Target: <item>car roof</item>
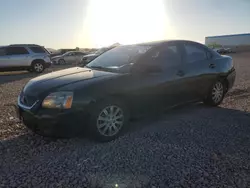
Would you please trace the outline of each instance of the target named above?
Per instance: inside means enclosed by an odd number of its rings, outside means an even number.
[[[78,52],[80,51],[66,51],[68,52],[64,52],[67,53]]]
[[[41,45],[33,44],[11,44],[9,45],[7,46],[39,46]]]
[[[31,46],[36,47],[43,47],[43,46],[35,44],[12,44],[8,45],[0,46],[0,48],[8,47],[13,46],[20,46],[27,47]]]
[[[166,40],[154,41],[142,43],[131,44],[127,45],[123,45],[123,46],[138,45],[145,45],[158,46],[164,44],[166,44],[170,42],[181,42],[185,43],[186,42],[190,42],[203,45],[203,44],[193,41],[189,40],[179,40],[175,39],[177,40]]]

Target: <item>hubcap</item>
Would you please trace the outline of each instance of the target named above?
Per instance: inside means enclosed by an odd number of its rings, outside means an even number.
[[[37,72],[41,72],[43,69],[43,65],[40,63],[36,63],[34,67],[34,68]]]
[[[124,116],[123,111],[120,107],[111,105],[113,106],[109,106],[103,109],[99,115],[97,121],[97,127],[99,132],[104,136],[113,136],[117,134],[119,132],[123,125],[124,120]]]
[[[221,82],[217,82],[214,86],[212,90],[212,98],[215,103],[221,102],[219,101],[222,99],[223,95],[223,86]]]

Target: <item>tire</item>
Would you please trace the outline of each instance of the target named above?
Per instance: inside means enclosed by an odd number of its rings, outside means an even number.
[[[113,140],[116,138],[123,132],[129,121],[129,113],[126,107],[120,100],[114,99],[109,99],[95,104],[91,111],[91,115],[89,123],[89,131],[91,135],[91,137],[98,141],[103,142],[105,142]],[[113,108],[113,112],[112,114],[112,110]]]
[[[222,80],[219,80],[215,82],[210,89],[208,94],[206,98],[205,98],[203,102],[208,105],[212,106],[216,106],[220,105],[224,98],[226,91],[227,90],[226,85]]]
[[[45,69],[44,62],[40,61],[36,61],[32,63],[32,68],[33,72],[40,73],[42,73],[44,70]]]
[[[66,63],[64,59],[59,59],[58,62],[59,65],[65,65]]]

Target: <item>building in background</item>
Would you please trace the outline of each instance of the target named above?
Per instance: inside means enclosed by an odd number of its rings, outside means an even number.
[[[240,34],[228,35],[214,36],[210,36],[205,38],[205,44],[210,47],[216,48],[223,47],[227,47],[231,48],[235,51],[250,51],[250,33],[245,33],[247,34]]]

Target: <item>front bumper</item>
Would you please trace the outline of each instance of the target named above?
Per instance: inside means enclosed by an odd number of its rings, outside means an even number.
[[[72,109],[68,110],[50,109],[45,109],[41,108],[41,104],[37,101],[32,107],[28,107],[21,104],[20,100],[18,100],[18,104],[17,111],[19,118],[24,124],[26,126],[34,132],[43,136],[56,137],[72,137],[77,136],[82,133],[83,133],[87,123],[87,115],[85,116],[82,112]]]

